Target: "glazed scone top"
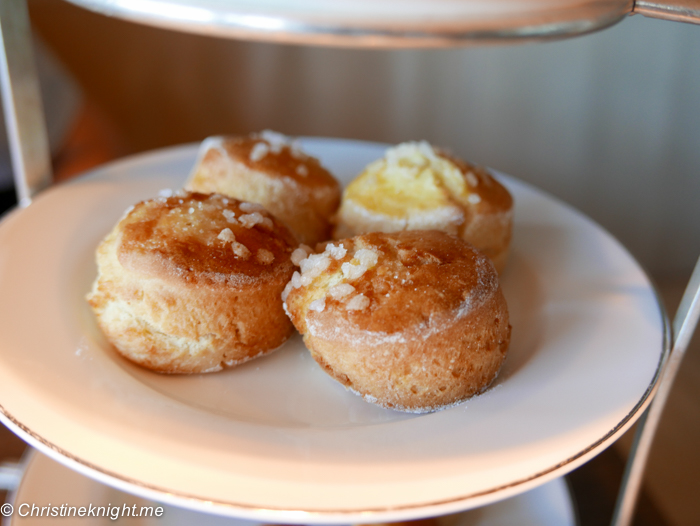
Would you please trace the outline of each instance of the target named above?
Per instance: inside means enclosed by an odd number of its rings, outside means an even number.
[[[181,191],[138,203],[125,214],[118,227],[120,234],[117,247],[117,256],[120,263],[126,269],[147,275],[156,275],[163,279],[182,280],[192,283],[242,285],[271,278],[281,272],[289,272],[290,255],[296,243],[290,232],[261,206],[218,195]]]
[[[459,235],[461,226],[467,223],[469,213],[487,214],[506,212],[512,208],[512,196],[484,168],[470,165],[432,147],[429,143],[422,141],[403,143],[387,150],[384,157],[368,165],[365,169],[344,191],[340,215],[340,236],[360,232],[344,232],[342,223],[343,213],[342,207],[358,205],[372,215],[375,223],[385,216],[386,222],[378,230],[389,232],[406,229],[435,228],[445,229]]]
[[[239,137],[210,137],[203,141],[200,149],[202,157],[196,165],[201,165],[208,157],[219,156],[235,159],[249,168],[273,177],[288,178],[303,186],[311,188],[318,187],[337,186],[337,181],[321,164],[318,159],[307,154],[303,151],[299,142],[277,132],[266,130],[257,134]]]
[[[498,290],[498,278],[491,262],[467,243],[451,235],[437,231],[405,231],[393,234],[371,233],[327,244],[323,253],[310,255],[299,263],[301,272],[296,272],[283,295],[288,313],[299,330],[323,337],[318,331],[347,330],[348,324],[381,338],[426,337],[434,331],[439,331],[443,325],[468,314]],[[319,318],[334,319],[334,323],[315,323]]]

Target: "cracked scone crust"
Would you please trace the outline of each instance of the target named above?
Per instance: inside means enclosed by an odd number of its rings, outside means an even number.
[[[507,306],[493,265],[485,256],[457,237],[437,231],[405,231],[391,234],[371,233],[327,244],[323,253],[311,255],[300,262],[302,272],[296,272],[283,294],[286,310],[314,358],[328,374],[369,401],[385,407],[410,412],[429,412],[458,403],[484,390],[495,378],[505,358],[511,332]]]
[[[294,270],[289,256],[296,243],[289,231],[260,206],[217,195],[181,192],[169,197],[162,197],[138,203],[119,222],[99,246],[96,253],[98,276],[87,298],[106,337],[123,356],[147,368],[164,373],[191,373],[210,372],[241,363],[276,349],[292,334],[293,328],[285,314],[279,296]]]
[[[440,230],[460,237],[473,245],[491,259],[499,273],[505,266],[512,236],[513,208],[512,196],[485,168],[471,165],[434,148],[426,142],[408,142],[388,149],[384,157],[372,163],[345,189],[335,221],[334,239],[340,239],[368,232],[393,232],[405,230]]]

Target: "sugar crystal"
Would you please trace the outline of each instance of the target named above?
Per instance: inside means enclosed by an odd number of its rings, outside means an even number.
[[[225,242],[226,243],[230,243],[236,241],[235,236],[231,230],[230,228],[226,228],[221,231],[217,237],[219,239]]]
[[[274,259],[274,257],[273,253],[265,249],[259,249],[257,253],[257,260],[261,263],[266,265],[272,263]]]
[[[351,300],[347,302],[346,307],[347,310],[362,310],[368,307],[371,301],[367,297],[362,294],[357,294],[359,295],[354,296]]]
[[[244,260],[249,258],[251,254],[249,250],[246,246],[239,242],[234,241],[232,244],[232,249],[234,254]]]
[[[329,289],[329,293],[331,297],[337,300],[341,300],[354,292],[355,288],[351,285],[347,283],[341,283]]]
[[[233,211],[226,209],[222,211],[222,212],[228,223],[237,224],[238,222]]]
[[[239,218],[239,220],[243,226],[247,228],[251,228],[257,224],[265,222],[263,216],[258,212],[253,212],[253,213],[241,215]]]
[[[318,299],[311,302],[309,306],[309,309],[314,311],[321,312],[325,309],[325,297]]]
[[[264,142],[257,142],[251,150],[249,155],[249,159],[253,162],[257,162],[263,159],[269,152],[269,146]]]

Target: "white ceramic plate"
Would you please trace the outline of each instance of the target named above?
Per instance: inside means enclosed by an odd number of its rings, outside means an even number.
[[[650,282],[627,252],[609,235],[584,216],[532,187],[503,176],[517,203],[512,257],[501,280],[511,313],[513,332],[510,354],[496,383],[487,393],[448,410],[420,416],[385,410],[366,403],[325,375],[310,358],[298,336],[274,354],[220,374],[168,377],[148,372],[119,358],[104,341],[83,298],[96,274],[93,258],[95,247],[129,205],[183,183],[195,160],[195,145],[152,153],[105,166],[88,176],[45,192],[27,209],[9,215],[0,226],[0,407],[3,421],[34,446],[68,466],[108,484],[142,496],[200,510],[264,521],[317,523],[398,520],[461,511],[521,493],[573,469],[611,443],[638,415],[647,402],[666,348],[663,318]],[[305,140],[305,147],[345,182],[385,151],[383,145],[327,139]]]
[[[80,0],[69,0],[76,4],[103,14],[176,30],[227,37],[323,45],[366,46],[445,46],[472,40],[542,38],[578,35],[605,27],[622,19],[632,10],[631,0],[534,0],[401,0]]]
[[[120,515],[119,524],[151,526],[264,526],[264,523],[204,514],[137,498],[83,476],[35,451],[27,463],[21,482],[13,497],[14,513],[6,526],[25,526],[44,525],[53,521],[60,521],[61,526],[103,526],[107,519]],[[525,493],[497,503],[458,514],[440,517],[434,526],[576,526],[574,509],[566,482],[561,477]],[[56,513],[61,514],[60,506],[80,508],[103,507],[99,517],[78,517],[65,515],[59,519],[49,519],[39,516],[39,511],[32,512],[32,504],[48,513],[51,507],[59,508]],[[156,506],[162,507],[162,514],[159,519],[146,514],[155,512]],[[122,514],[127,507],[132,515],[136,511],[136,518]],[[150,513],[145,507],[151,507],[155,510]]]

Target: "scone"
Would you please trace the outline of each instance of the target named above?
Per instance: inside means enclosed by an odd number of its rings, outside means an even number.
[[[123,356],[147,368],[164,373],[195,373],[217,371],[224,367],[238,364],[276,349],[292,334],[293,328],[283,310],[280,295],[295,269],[289,257],[296,244],[290,232],[259,205],[240,201],[215,194],[209,195],[181,191],[173,195],[140,202],[127,212],[97,249],[98,276],[87,298],[106,337]]]
[[[328,374],[369,401],[384,407],[410,412],[428,412],[458,403],[484,390],[495,378],[504,360],[510,339],[508,310],[493,263],[470,244],[455,236],[438,231],[404,231],[395,233],[371,233],[327,244],[323,253],[310,255],[300,262],[301,272],[295,272],[283,295],[286,310],[314,358]],[[297,252],[292,257],[297,261],[301,255]]]
[[[513,201],[509,192],[484,168],[471,165],[452,157],[424,142],[408,142],[389,149],[383,158],[372,163],[345,189],[336,219],[336,226],[333,237],[340,239],[368,232],[393,232],[405,230],[436,229],[457,235],[475,246],[491,259],[499,272],[504,269],[512,235]]]
[[[206,193],[215,192],[243,200],[262,204],[269,211],[287,225],[301,243],[312,245],[330,239],[332,227],[330,221],[338,207],[340,199],[340,188],[338,182],[320,163],[317,159],[304,153],[297,143],[278,133],[266,131],[259,134],[246,137],[212,137],[202,143],[197,162],[185,186],[188,190]]]

